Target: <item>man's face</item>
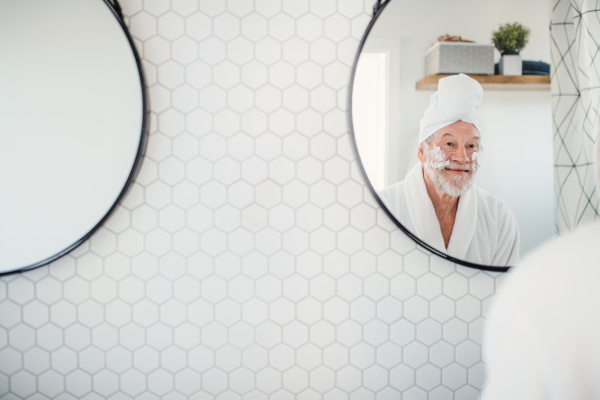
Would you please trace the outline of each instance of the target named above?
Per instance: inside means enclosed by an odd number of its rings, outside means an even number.
[[[419,148],[418,156],[423,165],[426,172],[431,180],[442,192],[451,196],[460,196],[470,188],[473,182],[474,176],[479,165],[480,145],[479,130],[473,125],[460,120],[437,131],[433,136],[431,143],[423,143]]]

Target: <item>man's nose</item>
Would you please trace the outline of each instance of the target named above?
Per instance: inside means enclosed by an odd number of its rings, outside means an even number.
[[[453,161],[460,163],[465,163],[470,161],[470,159],[466,149],[459,149],[453,153],[453,158],[452,156]]]

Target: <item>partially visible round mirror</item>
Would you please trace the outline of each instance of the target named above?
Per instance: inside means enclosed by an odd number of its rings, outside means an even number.
[[[0,4],[0,133],[0,274],[33,268],[46,264],[69,252],[92,234],[109,215],[132,182],[142,158],[147,134],[147,113],[145,87],[140,62],[128,32],[112,5],[102,0],[2,0]]]
[[[553,236],[556,232],[553,172],[553,148],[550,81],[546,68],[550,62],[549,13],[546,0],[506,4],[474,1],[424,3],[393,0],[382,3],[363,38],[355,63],[349,103],[353,142],[363,174],[377,200],[397,225],[422,246],[444,258],[467,266],[504,272],[538,244]],[[500,54],[492,43],[492,34],[502,24],[518,22],[530,30],[527,44],[520,53],[524,66],[534,65],[540,69],[536,71],[525,70],[521,76],[509,76],[508,63],[498,72]]]

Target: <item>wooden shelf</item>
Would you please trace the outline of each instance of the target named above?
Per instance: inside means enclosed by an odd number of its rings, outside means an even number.
[[[533,90],[550,91],[550,76],[538,75],[509,76],[499,75],[468,75],[472,78],[478,81],[482,86],[484,90],[524,90],[529,91]],[[439,79],[451,75],[429,75],[417,82],[416,87],[417,90],[437,90]]]

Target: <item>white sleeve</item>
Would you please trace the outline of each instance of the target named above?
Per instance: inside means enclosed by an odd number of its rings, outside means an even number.
[[[481,400],[541,400],[546,398],[541,365],[542,361],[541,347],[539,343],[539,336],[531,323],[529,316],[525,314],[514,299],[514,294],[504,291],[503,294],[499,294],[490,312],[490,316],[484,333],[483,350],[483,360],[486,364],[486,379]]]

